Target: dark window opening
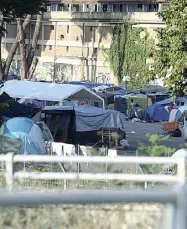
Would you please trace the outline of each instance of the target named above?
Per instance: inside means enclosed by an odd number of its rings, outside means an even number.
[[[54,25],[51,25],[51,30],[54,30]]]
[[[67,27],[67,33],[69,33],[69,24]]]
[[[103,12],[107,12],[108,6],[107,4],[103,4]]]
[[[69,50],[69,46],[66,47],[66,52],[70,51]]]
[[[64,39],[64,35],[62,34],[60,37],[61,41],[62,40]]]

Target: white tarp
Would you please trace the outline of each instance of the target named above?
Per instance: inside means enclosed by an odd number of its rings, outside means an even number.
[[[47,83],[41,82],[23,81],[15,80],[11,80],[5,82],[3,87],[1,88],[1,92],[5,92],[10,96],[13,98],[17,98],[34,99],[46,101],[58,101],[62,103],[62,101],[66,99],[82,101],[87,101],[102,102],[103,104],[103,99],[99,96],[85,87],[77,85],[65,84]]]

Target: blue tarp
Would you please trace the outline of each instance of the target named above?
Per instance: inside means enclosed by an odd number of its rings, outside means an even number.
[[[40,129],[32,120],[25,118],[11,118],[13,119],[9,119],[6,123],[4,123],[0,130],[1,134],[2,135],[8,137],[12,139],[20,139],[21,141],[21,148],[20,153],[23,154],[32,154],[36,155],[41,154],[45,154],[45,144],[44,142],[42,133]]]
[[[173,103],[173,99],[171,98],[167,98],[169,99],[166,99],[155,103],[162,105],[166,105],[171,103],[172,101]],[[181,102],[179,103],[183,102],[187,102],[187,98],[185,97],[179,97],[174,100],[177,102]]]
[[[75,112],[76,130],[76,131],[80,132],[89,131],[94,131],[99,130],[105,128],[118,128],[125,131],[126,117],[121,113],[117,111],[111,110],[105,110],[100,108],[89,106],[80,106],[74,107],[64,106],[61,106],[57,107],[45,107],[43,111],[45,113],[49,113],[47,114],[66,111],[70,111],[71,110]]]
[[[156,103],[152,105],[146,109],[146,112],[149,116],[151,120],[156,121],[168,121],[169,119],[169,115],[168,111],[161,105]]]
[[[91,89],[92,88],[99,86],[113,86],[113,84],[109,84],[99,83],[93,83],[86,81],[72,81],[68,82],[63,82],[66,84],[70,84],[84,86]]]

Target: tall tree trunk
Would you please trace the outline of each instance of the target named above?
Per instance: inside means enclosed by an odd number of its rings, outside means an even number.
[[[25,34],[23,30],[23,23],[22,19],[18,19],[18,25],[19,39],[20,37],[19,42],[20,48],[21,64],[21,80],[23,80],[27,78],[27,69],[26,54],[25,38]]]
[[[4,23],[2,18],[0,18],[0,80],[3,80],[4,76],[3,62],[2,57],[2,51],[1,46],[2,42],[3,28]]]
[[[32,63],[36,50],[39,37],[41,27],[42,23],[43,13],[37,16],[37,20],[36,22],[34,34],[32,39],[32,43],[29,49],[29,50],[27,58],[27,65],[29,70],[30,68]],[[29,77],[30,79],[30,76]]]
[[[29,70],[29,79],[32,79],[33,77],[33,75],[37,66],[39,59],[36,57],[34,57],[32,64]]]
[[[19,33],[18,33],[14,42],[9,52],[8,56],[6,60],[5,69],[5,75],[7,78],[11,64],[16,53],[17,48],[18,48],[20,37]],[[23,32],[25,33],[29,24],[31,19],[31,15],[27,15],[27,16],[23,24]]]

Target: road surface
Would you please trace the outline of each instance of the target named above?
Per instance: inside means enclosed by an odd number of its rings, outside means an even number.
[[[159,134],[157,133],[161,132],[162,125],[161,123],[144,123],[132,122],[128,121],[127,123],[126,121],[126,127],[127,139],[132,149],[134,149],[138,147],[138,142],[142,142],[146,145],[150,145],[150,144],[146,136],[146,134]],[[184,144],[184,138],[183,136],[181,137],[169,137],[168,141],[162,142],[162,145],[178,149]]]

